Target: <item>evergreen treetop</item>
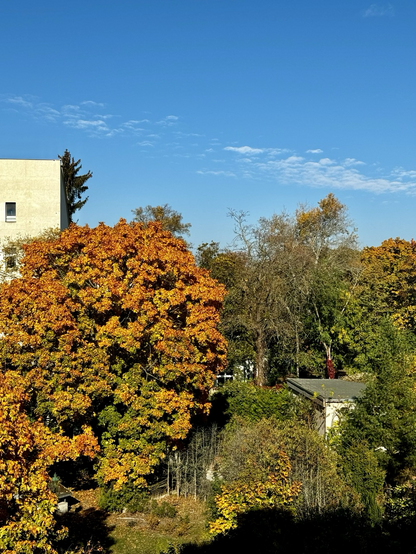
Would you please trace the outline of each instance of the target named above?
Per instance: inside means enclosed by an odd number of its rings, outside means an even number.
[[[88,199],[88,197],[82,199],[82,195],[88,190],[88,186],[85,185],[86,181],[92,177],[92,172],[90,171],[82,175],[78,175],[78,173],[82,167],[80,159],[76,161],[71,155],[67,148],[62,156],[58,156],[61,161],[65,191],[67,200],[69,220],[71,223],[73,220],[73,214],[84,206]]]

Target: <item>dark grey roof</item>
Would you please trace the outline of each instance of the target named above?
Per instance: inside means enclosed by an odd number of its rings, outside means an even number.
[[[289,378],[286,383],[292,390],[309,398],[316,398],[322,401],[329,402],[336,402],[351,401],[362,395],[364,389],[366,385],[363,383],[353,382],[336,379],[301,379]]]

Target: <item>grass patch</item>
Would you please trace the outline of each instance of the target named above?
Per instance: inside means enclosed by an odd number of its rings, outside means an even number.
[[[205,502],[188,498],[168,496],[158,500],[149,499],[147,511],[140,513],[136,512],[110,513],[100,509],[98,489],[74,493],[80,498],[83,508],[81,512],[72,516],[77,519],[71,527],[71,532],[73,544],[85,544],[90,539],[95,543],[99,543],[104,547],[104,551],[113,554],[159,554],[172,551],[181,544],[201,544],[209,539],[206,526]],[[100,528],[96,526],[96,532],[89,535],[93,522],[98,516],[102,523]],[[82,519],[84,531],[83,536],[78,537],[81,528],[79,523]]]

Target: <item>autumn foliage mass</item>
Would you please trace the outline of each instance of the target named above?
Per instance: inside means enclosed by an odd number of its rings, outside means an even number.
[[[39,443],[40,477],[45,478],[46,467],[56,460],[75,456],[74,448],[60,449],[63,440],[78,442],[78,454],[94,455],[94,443],[99,445],[97,478],[116,487],[128,481],[139,486],[145,484],[145,478],[165,454],[167,448],[186,437],[194,415],[208,410],[208,393],[216,374],[224,368],[226,343],[217,329],[224,290],[205,270],[196,267],[193,257],[182,240],[175,238],[158,224],[127,223],[122,220],[113,228],[101,224],[96,228],[70,226],[57,240],[33,242],[26,247],[20,278],[3,285],[0,301],[1,370],[6,392],[12,387],[11,383],[18,383],[17,394],[5,394],[1,404],[0,420],[14,418],[22,444],[18,451]],[[25,473],[23,468],[8,485],[11,496],[24,485]],[[9,448],[4,428],[0,438],[2,448]],[[54,440],[57,448],[53,457],[48,453]]]

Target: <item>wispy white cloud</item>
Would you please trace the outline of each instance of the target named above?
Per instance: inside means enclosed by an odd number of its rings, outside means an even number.
[[[58,106],[39,101],[39,99],[29,96],[8,96],[2,95],[0,99],[0,103],[13,107],[14,111],[21,112],[38,120],[42,119],[49,123],[58,123],[84,132],[93,137],[106,137],[143,135],[154,138],[159,138],[158,134],[150,132],[160,126],[168,128],[177,124],[179,117],[175,115],[168,115],[157,121],[152,121],[147,118],[132,118],[122,122],[120,117],[103,111],[106,104],[89,99],[76,104],[66,104]],[[114,124],[109,124],[112,119]]]
[[[270,159],[265,153],[270,149],[263,149],[264,153],[258,153],[256,157],[244,158],[246,163],[242,166],[240,157],[229,161],[227,169],[242,178],[248,177],[258,180],[270,180],[280,184],[294,184],[312,187],[325,187],[331,189],[365,190],[375,193],[404,192],[416,194],[416,171],[397,168],[389,172],[375,172],[363,162],[354,158],[348,158],[341,160],[327,157],[316,160],[315,152],[309,152],[310,156],[301,156],[295,153],[280,158]],[[237,169],[241,166],[241,171]]]
[[[23,97],[19,96],[14,96],[6,99],[6,102],[10,104],[14,104],[14,105],[29,109],[33,108],[33,103],[26,100]]]
[[[143,141],[136,143],[140,146],[150,147],[154,147],[155,145],[154,143],[146,140],[144,141]]]
[[[395,15],[394,7],[390,4],[384,5],[373,3],[367,9],[362,12],[363,17],[382,17],[386,16],[391,17]]]
[[[223,150],[234,152],[246,156],[256,156],[260,154],[266,154],[270,157],[274,157],[291,151],[287,149],[277,148],[254,148],[247,146],[237,147],[227,146]]]
[[[392,175],[399,179],[406,180],[410,179],[411,180],[416,180],[416,170],[406,170],[400,167],[397,168],[396,168],[392,171]]]
[[[59,111],[45,104],[39,104],[36,109],[35,112],[39,118],[43,118],[49,122],[55,122],[59,119],[61,115]]]
[[[361,165],[366,165],[365,162],[358,160],[357,160],[354,158],[346,158],[344,161],[344,165],[348,166]]]
[[[104,107],[104,104],[102,103],[97,102],[90,100],[85,101],[81,102],[81,105],[87,105],[97,107]]]
[[[254,155],[259,154],[263,152],[263,149],[256,148],[252,148],[248,146],[237,147],[233,147],[229,146],[224,148],[224,150],[229,151],[238,152],[236,153],[247,155]]]
[[[196,133],[189,132],[187,133],[180,131],[175,131],[174,134],[179,138],[198,137],[202,137],[206,136],[204,134]]]
[[[249,179],[256,181],[266,181],[280,185],[299,185],[311,187],[324,187],[328,189],[363,190],[375,193],[387,193],[398,192],[416,194],[416,170],[397,167],[390,171],[384,170],[378,165],[370,164],[352,157],[341,157],[338,149],[325,149],[332,153],[324,158],[322,149],[309,149],[302,155],[293,150],[277,147],[264,147],[225,145],[226,141],[212,138],[188,128],[182,118],[176,115],[154,117],[142,111],[125,118],[111,112],[101,103],[90,99],[74,104],[53,105],[28,95],[0,95],[0,105],[14,117],[16,113],[21,113],[35,122],[41,121],[49,125],[63,126],[95,138],[116,140],[129,139],[139,149],[143,156],[157,155],[174,160],[191,158],[201,166],[193,168],[200,175],[220,178]]]
[[[237,175],[231,171],[222,171],[204,170],[200,170],[196,172],[198,173],[196,174],[207,175],[221,176],[232,177],[236,177]]]
[[[62,106],[62,113],[67,114],[69,113],[80,112],[81,110],[80,106],[67,104],[67,105]]]
[[[63,122],[72,127],[79,129],[92,129],[99,130],[108,131],[110,130],[104,120],[87,120],[74,118]]]
[[[169,115],[156,122],[157,125],[168,126],[172,126],[176,124],[178,122],[179,118],[178,116],[173,115]]]

